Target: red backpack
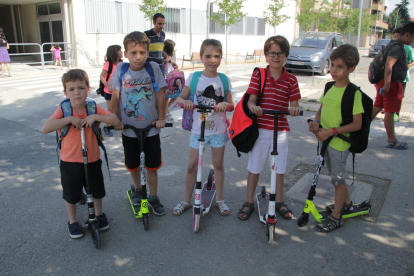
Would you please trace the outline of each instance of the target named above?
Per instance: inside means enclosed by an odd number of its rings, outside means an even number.
[[[250,97],[250,94],[245,93],[239,103],[236,105],[231,124],[229,130],[230,137],[234,146],[236,147],[237,153],[239,157],[241,156],[240,152],[247,153],[251,151],[257,139],[259,134],[258,130],[257,117],[249,114],[249,110],[247,106],[248,101]],[[254,71],[259,70],[260,76],[259,80],[260,82],[260,90],[258,96],[257,103],[258,107],[260,105],[266,82],[267,74],[266,70],[263,68],[259,68],[255,67]]]

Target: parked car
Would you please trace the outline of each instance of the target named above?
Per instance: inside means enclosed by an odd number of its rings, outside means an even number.
[[[329,73],[330,66],[330,60],[329,58],[332,50],[345,43],[345,40],[340,33],[320,32],[307,32],[293,42],[290,49],[290,53],[285,66],[288,71],[316,72],[323,76]]]
[[[375,57],[383,48],[384,47],[392,40],[388,39],[378,39],[375,44],[369,46],[372,46],[369,49],[368,57]]]

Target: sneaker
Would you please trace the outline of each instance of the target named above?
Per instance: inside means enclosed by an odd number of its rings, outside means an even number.
[[[321,232],[326,233],[330,232],[342,226],[343,224],[343,219],[341,215],[339,219],[337,219],[331,215],[329,215],[327,219],[324,221],[323,221],[322,225],[318,225],[317,224],[316,229]]]
[[[77,221],[71,224],[70,225],[68,221],[68,225],[70,237],[75,239],[83,237],[83,233],[82,229]]]
[[[342,216],[353,212],[353,202],[351,201],[352,202],[348,205],[346,205],[345,202],[341,210],[341,214]],[[332,213],[334,209],[334,204],[332,204],[325,207],[325,208],[328,212]]]
[[[99,228],[99,231],[103,231],[109,229],[109,224],[106,216],[105,213],[102,213],[102,215],[97,216]]]
[[[134,193],[132,195],[131,199],[131,203],[134,205],[139,205],[141,204],[142,194],[142,190],[140,189],[135,189]]]
[[[113,137],[113,135],[110,130],[106,127],[103,127],[103,131],[105,136],[108,137]]]
[[[165,214],[165,209],[164,207],[160,202],[158,195],[155,199],[149,199],[148,202],[150,207],[151,207],[154,214],[157,215],[161,216]]]
[[[399,115],[395,113],[394,114],[394,122],[398,122],[399,120]]]

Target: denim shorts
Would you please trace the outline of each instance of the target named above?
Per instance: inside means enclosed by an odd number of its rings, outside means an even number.
[[[229,140],[229,135],[227,131],[225,133],[212,135],[206,136],[204,138],[204,149],[205,147],[206,149],[209,144],[214,148],[219,148],[224,147]],[[200,135],[192,133],[190,139],[190,147],[195,149],[199,149],[199,143]]]

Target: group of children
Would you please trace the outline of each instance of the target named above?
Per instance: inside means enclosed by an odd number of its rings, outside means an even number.
[[[63,140],[60,154],[62,161],[60,165],[63,193],[69,218],[69,230],[71,238],[78,238],[83,235],[75,215],[77,202],[80,198],[81,190],[85,183],[80,145],[80,128],[89,126],[96,121],[112,125],[117,130],[122,130],[122,143],[124,148],[125,166],[129,170],[136,189],[132,199],[133,204],[140,204],[141,190],[139,147],[139,140],[131,129],[123,129],[124,124],[142,128],[154,123],[157,127],[150,130],[145,141],[146,166],[149,189],[148,203],[156,215],[165,215],[165,209],[158,196],[157,172],[162,165],[159,130],[165,126],[166,105],[164,93],[166,86],[166,82],[158,64],[150,62],[154,76],[153,81],[145,65],[148,54],[150,41],[144,33],[132,32],[124,38],[124,56],[129,60],[129,69],[125,72],[121,72],[124,63],[120,61],[122,54],[120,47],[113,50],[115,60],[110,61],[116,66],[111,79],[106,82],[103,69],[101,78],[107,88],[105,92],[112,95],[107,111],[98,106],[96,114],[87,116],[85,109],[85,100],[90,91],[89,81],[86,72],[80,69],[70,70],[61,77],[65,95],[69,98],[73,109],[73,117],[64,117],[59,107],[43,126],[43,133],[55,131],[71,123],[69,134]],[[267,115],[262,116],[264,110],[288,110],[293,117],[300,114],[299,99],[301,98],[297,79],[284,68],[289,52],[289,42],[282,36],[273,36],[266,41],[264,47],[265,58],[268,63],[266,84],[260,105],[256,102],[259,90],[258,73],[253,73],[247,93],[251,94],[248,106],[251,112],[258,116],[259,137],[253,149],[249,154],[246,199],[238,213],[238,218],[247,221],[254,209],[253,197],[260,174],[272,148],[273,120]],[[224,161],[225,146],[229,139],[226,111],[234,108],[230,80],[227,76],[228,88],[227,96],[223,97],[224,86],[217,70],[222,60],[222,46],[219,40],[207,39],[201,44],[200,55],[204,68],[195,85],[192,85],[194,74],[190,74],[183,90],[176,101],[187,110],[193,110],[194,105],[201,103],[218,106],[206,119],[205,144],[211,146],[212,156],[217,192],[216,205],[220,215],[226,216],[230,215],[230,208],[225,202],[223,195],[225,174]],[[340,108],[341,96],[349,82],[349,74],[353,72],[359,60],[358,50],[350,45],[342,45],[333,51],[331,58],[332,63],[331,74],[336,83],[321,99],[321,107],[315,116],[315,120],[309,124],[309,130],[321,141],[338,134],[354,131],[361,127],[361,115],[364,111],[358,102],[354,109],[354,122],[345,126],[341,126]],[[350,201],[344,175],[349,146],[332,139],[326,158],[327,167],[332,177],[332,182],[335,186],[335,208],[331,216],[317,230],[328,233],[342,225],[341,211]],[[109,229],[108,221],[102,210],[102,202],[105,192],[96,137],[88,127],[86,131],[92,189],[100,230]],[[201,118],[195,109],[194,118],[189,144],[190,148],[185,184],[184,198],[173,210],[173,215],[180,215],[191,207],[191,202],[197,171]],[[292,219],[293,213],[283,201],[283,186],[287,157],[289,124],[286,118],[278,122],[278,147],[276,207],[281,216],[286,219]],[[154,88],[155,83],[159,88],[158,93]],[[356,96],[355,103],[361,98]],[[195,87],[195,91],[191,91],[191,87]],[[107,58],[113,55],[108,53]],[[320,122],[324,128],[320,128]]]

